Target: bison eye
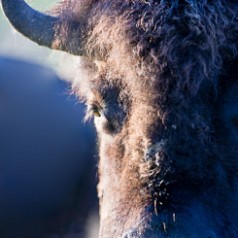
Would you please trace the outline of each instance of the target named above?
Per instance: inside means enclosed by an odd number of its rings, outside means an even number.
[[[85,120],[89,119],[94,117],[94,122],[98,132],[107,134],[114,135],[120,132],[126,119],[128,108],[125,94],[124,96],[119,94],[119,89],[114,88],[110,87],[107,87],[96,91],[93,91],[87,103],[88,104],[87,111],[85,118]]]
[[[102,109],[97,105],[93,104],[92,106],[91,104],[91,111],[92,111],[94,116],[97,117],[101,117],[102,111]]]

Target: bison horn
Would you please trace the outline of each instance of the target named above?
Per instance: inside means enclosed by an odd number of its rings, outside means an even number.
[[[31,40],[43,46],[47,46],[47,47],[68,52],[77,55],[81,55],[82,50],[81,47],[77,47],[74,50],[71,44],[71,48],[65,44],[60,43],[56,38],[56,34],[57,24],[59,24],[59,17],[52,16],[41,13],[33,9],[22,0],[1,0],[3,9],[7,17],[12,24],[18,31]]]

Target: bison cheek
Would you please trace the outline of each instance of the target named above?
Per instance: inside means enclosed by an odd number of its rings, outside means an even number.
[[[123,233],[124,229],[129,229],[140,220],[141,212],[143,209],[139,188],[140,186],[138,176],[138,168],[131,165],[130,157],[127,156],[125,152],[126,150],[121,139],[102,135],[104,136],[100,140],[100,147],[99,177],[98,192],[100,200],[100,205],[101,237],[120,237]]]

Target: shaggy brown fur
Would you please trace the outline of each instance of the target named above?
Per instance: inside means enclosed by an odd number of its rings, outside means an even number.
[[[224,62],[230,61],[237,56],[237,35],[238,31],[237,16],[238,4],[234,1],[196,1],[192,0],[182,1],[131,0],[121,1],[91,1],[65,1],[62,5],[61,12],[63,27],[58,29],[57,36],[61,43],[77,41],[77,30],[72,23],[80,20],[80,35],[79,39],[83,42],[88,59],[83,65],[89,75],[87,88],[91,88],[92,94],[86,89],[86,95],[80,95],[91,105],[95,105],[100,108],[102,115],[95,120],[100,142],[100,157],[99,172],[100,176],[99,191],[101,202],[101,237],[121,237],[124,231],[136,228],[128,233],[124,233],[124,237],[210,237],[208,230],[213,230],[217,237],[236,237],[237,224],[233,209],[237,211],[236,190],[237,153],[236,144],[227,143],[229,135],[224,137],[220,115],[221,100],[224,96],[224,85],[236,78],[224,78]],[[210,223],[201,215],[206,224],[195,224],[182,217],[185,212],[178,207],[193,207],[194,202],[209,210],[205,216]],[[176,215],[181,216],[181,222],[175,225],[172,217]],[[75,30],[76,38],[68,39],[66,35]],[[113,99],[111,91],[117,95]],[[190,231],[187,226],[194,227]]]
[[[238,164],[237,157],[237,136],[232,130],[237,128],[236,112],[229,114],[227,108],[234,108],[238,101],[236,96],[237,72],[234,61],[237,57],[238,13],[238,2],[231,0],[176,0],[172,1],[162,0],[126,0],[122,1],[104,0],[65,0],[56,11],[60,17],[55,36],[54,47],[60,49],[67,48],[69,52],[80,52],[86,56],[82,63],[82,68],[86,71],[87,79],[82,83],[75,83],[75,90],[87,103],[89,107],[88,115],[94,114],[98,133],[100,154],[99,171],[99,184],[98,188],[101,206],[100,212],[101,218],[100,238],[120,237],[126,238],[191,237],[237,237],[238,220],[237,179]]]

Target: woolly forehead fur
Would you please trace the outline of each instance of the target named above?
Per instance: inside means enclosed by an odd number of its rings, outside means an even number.
[[[231,1],[208,1],[204,0],[200,1],[189,0],[163,1],[149,0],[103,1],[89,0],[73,1],[69,0],[62,3],[60,10],[63,26],[59,29],[60,41],[70,41],[72,46],[77,39],[77,30],[74,39],[67,39],[68,31],[72,31],[71,21],[75,22],[80,21],[81,33],[84,35],[79,38],[85,46],[87,55],[91,59],[102,60],[116,73],[121,74],[129,82],[136,78],[135,88],[147,79],[152,80],[161,80],[161,75],[166,74],[168,79],[162,85],[175,84],[175,88],[179,91],[183,90],[190,91],[192,95],[197,92],[201,83],[205,80],[210,80],[215,84],[223,62],[224,57],[233,56],[236,52],[237,19],[235,3]],[[172,77],[176,78],[174,80],[170,79]]]

